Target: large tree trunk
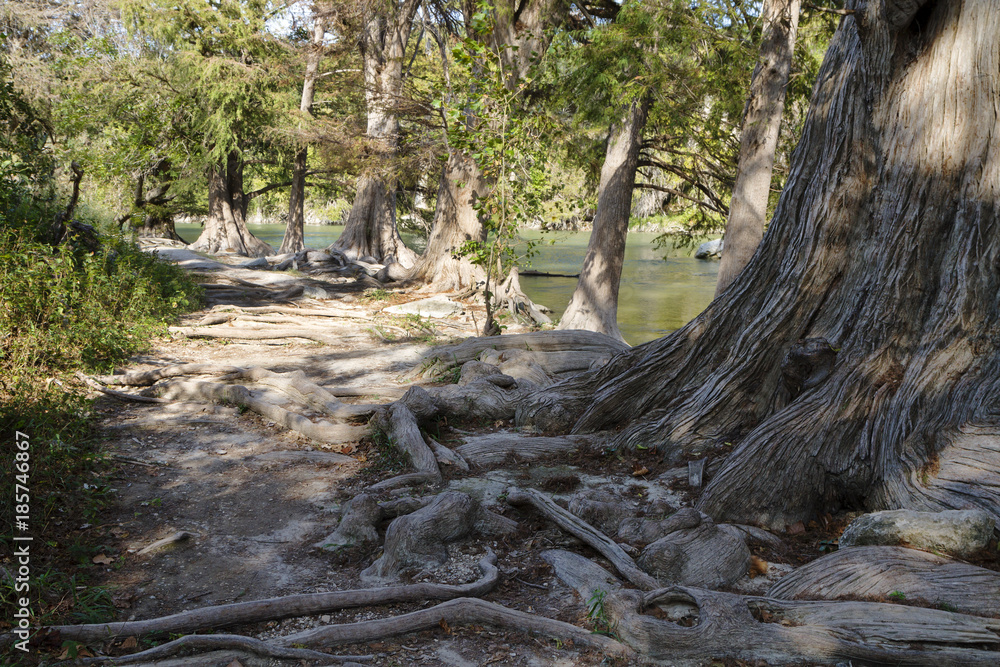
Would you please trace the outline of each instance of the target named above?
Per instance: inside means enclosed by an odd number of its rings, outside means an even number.
[[[210,253],[229,252],[254,257],[270,255],[274,252],[270,245],[258,239],[247,229],[245,221],[247,206],[250,200],[243,188],[243,161],[234,150],[229,155],[225,164],[212,168],[208,175],[209,197],[209,214],[202,232],[191,249]]]
[[[387,174],[392,170],[388,164],[398,151],[399,122],[395,109],[402,94],[403,84],[403,61],[414,17],[419,4],[416,0],[405,0],[394,17],[376,16],[367,23],[361,43],[366,90],[367,120],[367,137],[378,159],[375,168],[359,177],[356,195],[341,238],[331,246],[351,257],[370,257],[384,264],[398,262],[405,268],[413,267],[417,254],[405,246],[399,235],[396,220],[395,180]]]
[[[725,249],[720,263],[716,293],[721,294],[743,270],[756,250],[763,236],[774,161],[797,32],[801,0],[765,0],[762,13],[763,31],[758,62],[753,73],[743,122],[738,167],[725,234]]]
[[[450,154],[439,184],[433,227],[426,249],[418,259],[409,276],[409,280],[428,284],[441,291],[468,289],[485,280],[485,271],[460,252],[462,245],[468,241],[486,241],[485,230],[474,207],[475,198],[482,195],[487,187],[476,164],[467,156],[456,152]]]
[[[624,340],[617,323],[618,295],[636,173],[643,132],[649,109],[649,100],[637,100],[630,105],[622,121],[613,125],[609,133],[605,162],[602,168],[596,212],[592,231],[578,284],[558,327],[560,329],[584,329],[606,334],[619,340]]]
[[[296,152],[293,164],[293,174],[290,190],[288,216],[286,227],[279,253],[293,253],[304,249],[304,208],[308,151],[308,147],[303,145]],[[315,9],[312,40],[308,52],[300,104],[300,111],[304,118],[311,118],[315,91],[315,85],[322,52],[325,29],[325,18]]]
[[[671,456],[702,452],[729,455],[700,498],[699,507],[717,519],[779,527],[837,508],[980,508],[1000,516],[1000,154],[997,103],[1000,94],[1000,14],[989,0],[929,1],[885,0],[856,4],[855,13],[844,18],[827,53],[789,179],[763,243],[741,278],[687,327],[621,355],[599,371],[554,386],[520,407],[519,422],[583,432],[620,427],[615,445],[657,445]]]

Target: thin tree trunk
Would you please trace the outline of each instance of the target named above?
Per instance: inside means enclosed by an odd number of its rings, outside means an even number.
[[[618,296],[634,186],[643,130],[648,116],[649,99],[634,101],[628,108],[624,119],[610,128],[605,161],[602,168],[597,207],[592,231],[578,284],[558,327],[560,329],[584,329],[606,334],[619,340],[624,340],[617,323]]]
[[[1000,95],[1000,14],[988,0],[922,3],[884,0],[863,5],[843,19],[821,69],[801,142],[794,155],[790,175],[764,242],[739,280],[693,321],[674,334],[616,357],[601,370],[564,382],[538,394],[519,409],[519,423],[582,432],[618,427],[615,446],[655,445],[677,460],[697,452],[726,456],[719,473],[709,480],[698,507],[716,519],[780,528],[830,510],[903,508],[926,509],[978,507],[1000,517],[1000,262],[1000,119],[995,108]]]
[[[359,177],[356,195],[341,238],[331,246],[352,257],[368,257],[385,264],[396,262],[405,268],[413,267],[417,254],[406,247],[399,235],[396,220],[395,178],[391,176],[391,161],[398,151],[399,123],[395,108],[402,95],[403,81],[403,61],[413,22],[419,4],[418,0],[405,0],[394,17],[376,16],[367,23],[361,45],[366,88],[367,122],[367,137],[380,161],[373,169]]]
[[[296,152],[293,164],[293,175],[289,198],[288,221],[279,253],[292,253],[304,249],[304,207],[308,151],[307,146],[303,145]],[[300,111],[304,119],[311,119],[317,74],[322,55],[323,43],[325,32],[325,20],[317,8],[314,16],[312,41],[309,47],[300,105]]]
[[[719,269],[716,295],[721,294],[740,274],[756,250],[763,236],[775,153],[778,141],[786,91],[793,57],[800,10],[801,0],[765,0],[762,13],[763,31],[759,59],[753,74],[743,123],[738,167],[725,235],[725,246]]]

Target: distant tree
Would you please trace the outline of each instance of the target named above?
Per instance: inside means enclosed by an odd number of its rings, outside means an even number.
[[[272,248],[249,233],[245,222],[251,200],[276,188],[290,185],[280,158],[287,154],[283,147],[275,145],[270,131],[282,109],[279,93],[284,82],[278,64],[285,56],[284,46],[266,29],[266,21],[285,5],[276,2],[236,1],[210,5],[190,0],[175,2],[126,0],[122,3],[124,24],[160,51],[160,58],[144,61],[142,74],[147,82],[169,96],[169,105],[184,117],[193,134],[187,147],[193,157],[190,168],[202,167],[208,184],[208,214],[204,230],[192,247],[207,252],[229,251],[254,257],[273,253]],[[263,175],[267,166],[277,170],[279,178],[254,190],[247,190],[247,167]]]
[[[279,253],[296,252],[304,248],[304,210],[308,154],[308,143],[296,147],[293,164],[286,227]],[[304,118],[311,118],[319,67],[322,57],[327,21],[326,13],[329,9],[317,3],[312,9],[312,24],[309,41],[306,46],[307,52],[299,111]]]
[[[417,255],[402,242],[396,224],[396,184],[392,162],[399,150],[400,124],[397,109],[403,97],[405,56],[420,0],[391,0],[367,6],[356,19],[361,23],[359,43],[364,73],[367,124],[366,135],[369,165],[358,179],[355,197],[341,237],[331,246],[354,257],[368,256],[382,263],[398,263],[405,268],[411,268]]]

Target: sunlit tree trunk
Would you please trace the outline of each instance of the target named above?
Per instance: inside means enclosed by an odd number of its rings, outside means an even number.
[[[613,446],[657,446],[671,459],[706,455],[725,459],[700,498],[699,507],[715,519],[780,527],[837,509],[980,507],[1000,517],[1000,199],[1000,14],[989,0],[852,2],[855,13],[843,19],[822,66],[801,141],[793,156],[789,179],[763,242],[740,279],[691,323],[669,336],[624,353],[600,370],[562,383],[536,395],[519,410],[519,422],[545,429],[615,430]]]
[[[582,329],[600,332],[624,341],[617,322],[618,296],[634,186],[643,130],[648,116],[649,100],[637,100],[629,106],[622,121],[613,125],[609,132],[605,161],[602,168],[598,194],[598,202],[591,236],[578,283],[567,308],[559,324],[558,329]]]
[[[725,246],[719,269],[716,294],[720,294],[733,282],[749,261],[763,237],[773,168],[785,98],[794,52],[801,0],[765,0],[761,17],[763,29],[759,58],[752,77],[742,128],[738,167],[725,234]]]
[[[396,222],[395,179],[392,174],[391,161],[398,149],[399,121],[395,109],[403,93],[403,60],[419,0],[406,0],[400,4],[392,3],[394,13],[373,16],[366,25],[361,44],[366,91],[367,123],[366,136],[371,145],[372,153],[380,158],[367,172],[359,177],[355,198],[341,238],[331,246],[353,257],[370,257],[381,263],[397,262],[405,268],[412,267],[417,254],[405,246],[399,235]]]
[[[471,263],[467,257],[455,252],[466,240],[485,239],[485,233],[474,208],[475,197],[487,195],[490,187],[473,161],[466,156],[452,154],[442,172],[431,236],[423,253],[418,259],[409,277],[411,281],[429,283],[436,289],[447,290],[467,289],[485,281],[485,270]],[[548,47],[553,34],[545,28],[561,23],[566,14],[567,6],[557,0],[530,0],[522,4],[499,2],[494,4],[494,28],[490,34],[475,36],[501,55],[508,75],[507,85],[513,88],[529,69],[534,57]],[[470,24],[472,9],[471,4],[466,9],[466,25]]]

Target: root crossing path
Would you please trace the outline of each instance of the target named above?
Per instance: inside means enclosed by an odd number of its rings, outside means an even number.
[[[927,584],[928,604],[921,603],[924,560],[890,550],[878,552],[885,567],[873,574],[871,558],[840,558],[829,570],[847,581],[862,575],[905,590],[849,594],[857,588],[805,576],[774,586],[784,575],[821,557],[845,523],[837,516],[778,535],[750,526],[717,523],[694,507],[703,480],[717,473],[718,464],[701,460],[679,466],[645,450],[612,450],[613,434],[542,434],[514,428],[515,411],[526,397],[568,376],[601,367],[626,348],[613,338],[581,331],[519,332],[513,322],[501,338],[474,338],[484,313],[479,304],[457,300],[448,318],[390,314],[384,310],[418,298],[403,291],[376,290],[363,272],[328,272],[312,277],[259,264],[251,268],[173,248],[167,255],[198,274],[205,287],[206,308],[185,318],[152,351],[111,375],[83,379],[95,392],[103,430],[115,466],[113,504],[96,530],[107,549],[95,563],[114,595],[117,618],[109,623],[48,628],[41,635],[81,642],[95,655],[79,664],[207,665],[491,665],[711,664],[712,660],[833,665],[854,660],[910,664],[1000,664],[1000,623],[991,605],[936,604],[947,592],[1000,587],[998,573],[972,564],[952,565],[935,555],[934,571],[953,573]]]

